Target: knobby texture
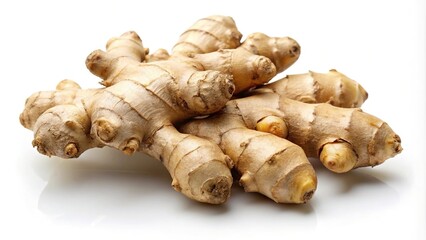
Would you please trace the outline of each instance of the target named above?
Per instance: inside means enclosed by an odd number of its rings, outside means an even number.
[[[280,203],[306,203],[313,195],[317,186],[317,177],[307,157],[317,157],[329,170],[341,173],[360,167],[378,165],[401,151],[400,139],[385,122],[358,109],[367,98],[367,92],[356,82],[335,70],[324,73],[309,72],[304,74],[291,75],[270,84],[265,84],[277,74],[291,66],[300,56],[300,45],[291,37],[270,37],[262,33],[249,34],[242,43],[242,36],[231,17],[211,16],[199,20],[181,35],[170,54],[164,49],[159,49],[151,55],[136,33],[131,31],[109,40],[106,45],[106,51],[96,50],[87,57],[86,66],[95,75],[102,79],[102,89],[82,89],[75,81],[63,80],[58,84],[55,91],[37,92],[28,98],[20,118],[22,125],[34,132],[33,146],[42,154],[67,158],[79,157],[86,149],[108,146],[129,154],[141,151],[161,161],[170,173],[173,188],[192,199],[213,204],[223,203],[230,197],[230,189],[233,181],[230,169],[234,168],[239,174],[239,182],[247,192],[258,192]]]
[[[290,75],[273,83],[260,87],[249,93],[245,97],[229,101],[224,109],[220,112],[207,119],[189,121],[181,127],[182,131],[215,140],[215,142],[222,142],[218,137],[223,137],[223,131],[215,126],[227,119],[232,119],[238,116],[241,120],[243,127],[268,132],[280,137],[285,138],[293,143],[302,147],[307,156],[320,158],[321,162],[329,169],[335,172],[346,172],[357,167],[375,166],[394,156],[402,151],[401,140],[397,134],[383,121],[354,107],[360,106],[367,99],[367,93],[359,84],[334,69],[327,73],[323,74],[311,72],[306,74]],[[227,154],[229,145],[223,145],[222,150]],[[347,108],[336,107],[332,105],[342,106]],[[244,174],[244,170],[240,170]]]
[[[21,124],[35,132],[33,144],[41,154],[66,158],[77,157],[86,150],[95,147],[109,146],[120,150],[127,154],[142,151],[162,161],[171,174],[173,187],[187,196],[201,202],[222,203],[228,199],[232,182],[230,170],[233,163],[215,144],[195,136],[181,133],[175,129],[174,124],[196,116],[205,115],[218,111],[225,105],[235,91],[239,92],[247,88],[269,81],[276,73],[275,67],[271,60],[263,56],[256,55],[239,47],[241,36],[232,18],[221,16],[212,16],[198,21],[182,34],[171,55],[164,50],[160,50],[150,56],[136,32],[128,32],[107,42],[106,51],[96,50],[87,57],[86,66],[95,75],[101,78],[105,88],[82,90],[78,84],[70,80],[61,81],[58,85],[56,91],[37,92],[28,99],[24,111],[20,116]]]

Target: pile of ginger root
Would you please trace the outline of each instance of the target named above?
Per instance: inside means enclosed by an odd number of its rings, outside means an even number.
[[[279,203],[306,203],[313,195],[317,187],[317,177],[310,162],[319,159],[326,168],[337,173],[344,173],[360,167],[375,166],[394,156],[402,151],[401,140],[385,122],[376,117],[364,112],[359,108],[367,98],[367,92],[355,81],[335,70],[324,73],[310,72],[293,75],[270,81],[279,73],[290,67],[299,57],[301,50],[299,44],[291,37],[271,37],[262,33],[249,34],[242,43],[242,36],[231,16],[211,16],[199,20],[182,33],[170,54],[162,48],[150,54],[136,33],[131,31],[109,40],[106,45],[106,51],[96,50],[87,57],[86,65],[90,72],[102,79],[102,87],[94,89],[83,89],[73,80],[63,80],[56,85],[56,90],[36,92],[26,100],[24,110],[20,116],[20,124],[34,132],[33,146],[43,155],[74,159],[90,148],[109,146],[129,155],[139,151],[149,155],[161,161],[171,175],[173,189],[196,201],[214,204],[224,204],[230,196],[231,187],[235,179],[248,192],[258,192]]]

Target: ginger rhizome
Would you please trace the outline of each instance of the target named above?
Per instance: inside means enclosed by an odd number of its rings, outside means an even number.
[[[104,88],[83,90],[75,82],[68,80],[59,83],[56,91],[40,92],[34,94],[27,100],[24,112],[20,116],[21,124],[35,132],[33,144],[41,154],[66,158],[77,157],[89,148],[108,146],[122,151],[127,154],[142,151],[162,161],[170,173],[173,187],[187,196],[198,201],[216,204],[227,200],[232,182],[231,171],[232,161],[212,142],[191,135],[179,133],[175,128],[174,124],[196,116],[207,115],[220,110],[231,97],[235,90],[242,91],[238,86],[254,86],[270,80],[276,73],[274,64],[267,57],[256,55],[242,48],[232,49],[239,46],[241,37],[231,17],[215,16],[199,20],[196,24],[182,34],[171,55],[163,50],[145,60],[148,50],[144,48],[138,35],[134,32],[128,32],[117,38],[110,39],[107,44],[106,51],[96,50],[87,57],[86,66],[95,75],[101,78]]]
[[[394,156],[402,150],[399,136],[383,121],[369,114],[363,112],[358,108],[341,108],[320,102],[334,103],[343,106],[358,106],[365,100],[367,95],[365,91],[359,84],[334,70],[326,74],[310,73],[287,77],[252,91],[247,97],[231,100],[222,111],[206,119],[192,120],[181,127],[181,131],[214,140],[233,161],[241,161],[239,155],[228,154],[239,149],[229,144],[219,144],[224,142],[222,138],[226,137],[226,129],[218,128],[224,121],[229,121],[227,125],[229,129],[247,128],[270,133],[282,137],[303,148],[307,156],[319,158],[325,167],[335,172],[346,172],[357,167],[374,166],[382,163],[387,159]],[[319,76],[322,81],[328,79],[327,87],[322,87],[321,83],[314,84],[317,88],[317,94],[311,95],[311,82],[317,82],[313,76]],[[340,86],[334,92],[328,89],[329,84]],[[246,169],[240,169],[238,164],[234,163],[237,170],[244,176]],[[302,76],[310,79],[305,87],[301,80]],[[294,101],[291,97],[300,98],[309,102]],[[239,123],[237,124],[229,120],[239,118]],[[302,85],[298,86],[291,81],[300,81]],[[318,104],[309,104],[316,101]]]
[[[190,133],[210,140],[217,144],[223,151],[227,155],[232,159],[234,167],[241,176],[239,182],[247,192],[257,192],[261,193],[277,202],[284,203],[302,203],[308,201],[316,189],[317,181],[315,173],[302,148],[287,140],[267,132],[256,131],[248,128],[245,122],[241,112],[235,104],[238,100],[234,100],[229,102],[224,110],[217,114],[206,119],[197,120],[193,120],[187,123],[180,128],[181,131]]]
[[[27,99],[24,110],[20,117],[21,124],[34,132],[33,146],[42,154],[67,158],[78,157],[89,148],[109,146],[128,154],[141,151],[161,161],[170,173],[173,188],[194,200],[214,204],[224,203],[229,197],[233,179],[231,173],[233,167],[238,174],[240,183],[247,192],[258,192],[280,203],[306,203],[313,195],[317,186],[317,176],[307,157],[316,157],[331,171],[341,173],[360,167],[377,165],[401,151],[400,139],[385,122],[358,109],[368,96],[365,90],[356,82],[335,70],[324,73],[309,72],[304,74],[290,75],[267,85],[274,76],[290,67],[299,57],[301,49],[298,43],[290,37],[271,37],[261,33],[249,34],[242,43],[242,36],[232,18],[223,16],[212,16],[198,20],[182,34],[170,52],[160,48],[151,55],[135,32],[128,32],[107,42],[106,51],[96,50],[86,58],[86,67],[95,75],[102,79],[103,87],[96,89],[82,89],[75,81],[63,80],[58,84],[55,91],[43,91],[35,93]]]
[[[174,60],[146,63],[141,63],[145,51],[139,38],[134,32],[130,32],[108,42],[106,52],[99,50],[92,52],[87,59],[86,64],[90,71],[103,79],[104,89],[79,90],[76,84],[60,82],[56,91],[36,93],[29,98],[21,118],[22,124],[35,132],[33,144],[43,154],[64,157],[77,157],[88,148],[106,146],[118,149],[127,154],[131,154],[136,151],[143,151],[161,160],[169,171],[173,179],[173,187],[189,197],[203,202],[222,203],[228,198],[232,179],[229,169],[227,158],[216,145],[197,137],[179,133],[172,124],[194,116],[208,114],[219,110],[230,98],[234,89],[230,76],[211,70],[200,70],[195,62],[188,59]]]

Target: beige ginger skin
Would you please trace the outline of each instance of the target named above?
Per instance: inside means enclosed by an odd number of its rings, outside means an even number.
[[[374,116],[362,112],[359,108],[369,96],[361,85],[336,70],[332,69],[327,73],[310,72],[305,74],[290,75],[279,81],[270,84],[260,91],[266,92],[270,91],[281,94],[281,98],[288,98],[307,103],[329,103],[310,106],[312,114],[315,121],[323,124],[312,123],[311,125],[322,131],[322,138],[326,139],[325,135],[329,135],[327,145],[318,140],[316,148],[302,143],[299,137],[288,138],[303,147],[308,156],[318,157],[327,168],[338,173],[346,172],[354,168],[368,166],[375,166],[394,156],[402,151],[400,137],[391,129],[387,123]],[[308,106],[305,112],[300,111],[303,117],[309,110]],[[330,105],[350,109],[342,109],[330,107]],[[316,133],[314,138],[319,139],[321,134]],[[297,124],[290,116],[287,120]],[[329,141],[335,137],[333,144]]]
[[[254,87],[262,85],[268,82],[277,74],[289,68],[292,64],[296,62],[300,55],[300,46],[295,40],[289,37],[270,37],[262,33],[255,33],[248,35],[244,42],[240,43],[241,33],[236,29],[235,24],[232,18],[224,18],[220,16],[213,16],[199,20],[180,36],[178,43],[173,47],[173,56],[188,56],[198,61],[205,69],[216,70],[232,75],[235,86],[235,95]],[[153,53],[147,56],[148,61],[152,61],[165,60],[171,58],[166,49],[159,49]],[[227,36],[225,38],[217,36]]]
[[[107,44],[106,51],[96,50],[87,57],[86,66],[95,75],[101,78],[105,88],[82,90],[78,84],[69,80],[64,80],[58,84],[56,91],[47,91],[37,92],[27,99],[24,110],[20,117],[21,124],[34,132],[33,146],[42,154],[67,158],[77,157],[90,148],[108,146],[118,149],[127,154],[142,151],[162,161],[170,173],[173,180],[172,185],[176,190],[197,201],[217,204],[225,202],[229,197],[232,180],[230,169],[233,163],[215,144],[195,136],[180,133],[175,129],[174,124],[195,116],[210,114],[220,110],[231,97],[239,81],[249,82],[250,87],[270,80],[275,74],[275,66],[268,58],[251,53],[243,49],[230,49],[238,46],[241,37],[231,17],[213,16],[199,21],[181,36],[171,55],[161,50],[145,59],[148,52],[136,32],[128,32],[117,38],[110,39]],[[184,46],[197,46],[204,52],[194,52],[189,48],[185,50]],[[204,32],[205,38],[211,40],[196,42],[200,33]],[[220,54],[208,53],[214,50]]]
[[[85,150],[94,147],[109,146],[120,150],[127,154],[131,154],[136,151],[142,151],[162,161],[171,174],[173,181],[173,187],[187,196],[202,202],[221,203],[228,199],[232,178],[229,169],[230,162],[217,146],[207,141],[194,136],[180,133],[173,127],[173,123],[194,116],[218,111],[232,95],[234,88],[230,77],[213,70],[200,70],[192,60],[172,60],[142,64],[144,49],[138,36],[132,31],[108,42],[106,52],[99,50],[95,51],[87,57],[86,65],[91,72],[102,78],[105,88],[88,90],[80,90],[77,85],[69,81],[59,83],[57,91],[36,93],[28,99],[25,110],[21,115],[21,121],[24,126],[33,130],[35,134],[33,144],[42,154],[59,156],[64,158],[77,157]]]
[[[375,166],[394,156],[402,151],[401,140],[386,123],[376,117],[363,112],[358,107],[367,99],[367,93],[359,84],[334,69],[325,74],[310,72],[306,74],[290,75],[273,83],[261,87],[253,91],[246,97],[229,101],[224,109],[208,119],[196,120],[187,123],[181,127],[182,131],[207,138],[219,142],[223,141],[217,138],[224,136],[223,131],[215,127],[219,121],[239,117],[244,127],[270,133],[288,140],[302,148],[308,157],[318,157],[325,166],[332,171],[342,173],[358,167]],[[229,150],[229,145],[219,145],[226,154]],[[244,177],[244,169],[238,169],[238,165],[234,164]],[[235,128],[242,125],[234,124]],[[231,154],[231,159],[235,161]],[[336,105],[341,107],[331,106]]]
[[[213,16],[199,20],[181,35],[171,54],[162,48],[150,54],[136,33],[128,32],[107,42],[106,51],[96,50],[87,57],[86,66],[95,75],[102,79],[103,88],[82,90],[73,80],[63,80],[57,86],[56,91],[37,92],[27,99],[24,110],[20,117],[21,124],[34,132],[34,145],[42,155],[76,158],[89,148],[108,146],[129,154],[141,151],[161,161],[169,171],[174,189],[195,200],[213,204],[223,204],[229,197],[232,183],[231,168],[235,168],[241,176],[239,182],[247,192],[258,192],[280,203],[306,203],[313,195],[317,186],[317,179],[314,170],[306,157],[317,157],[331,171],[342,173],[358,167],[378,165],[401,151],[400,139],[385,122],[358,109],[367,98],[367,93],[359,84],[335,70],[324,73],[309,72],[304,74],[292,75],[266,85],[275,75],[291,66],[299,57],[300,47],[295,40],[288,37],[276,38],[260,33],[251,34],[240,44],[241,35],[231,17]],[[230,100],[234,93],[241,97]],[[204,118],[194,120],[197,115]]]
[[[241,176],[239,181],[246,192],[259,192],[277,202],[282,203],[305,203],[310,199],[316,189],[317,183],[316,175],[312,166],[309,162],[302,148],[283,138],[281,138],[270,133],[252,130],[247,127],[241,112],[235,104],[239,99],[228,102],[227,107],[220,112],[206,119],[196,120],[192,120],[181,127],[181,131],[193,134],[210,140],[217,144],[232,160],[234,167]]]

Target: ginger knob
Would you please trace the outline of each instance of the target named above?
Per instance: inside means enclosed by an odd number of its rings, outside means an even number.
[[[283,119],[280,118],[276,116],[267,116],[259,121],[256,125],[256,130],[258,131],[267,132],[275,135],[282,138],[286,138],[288,134],[288,129],[286,124]]]

